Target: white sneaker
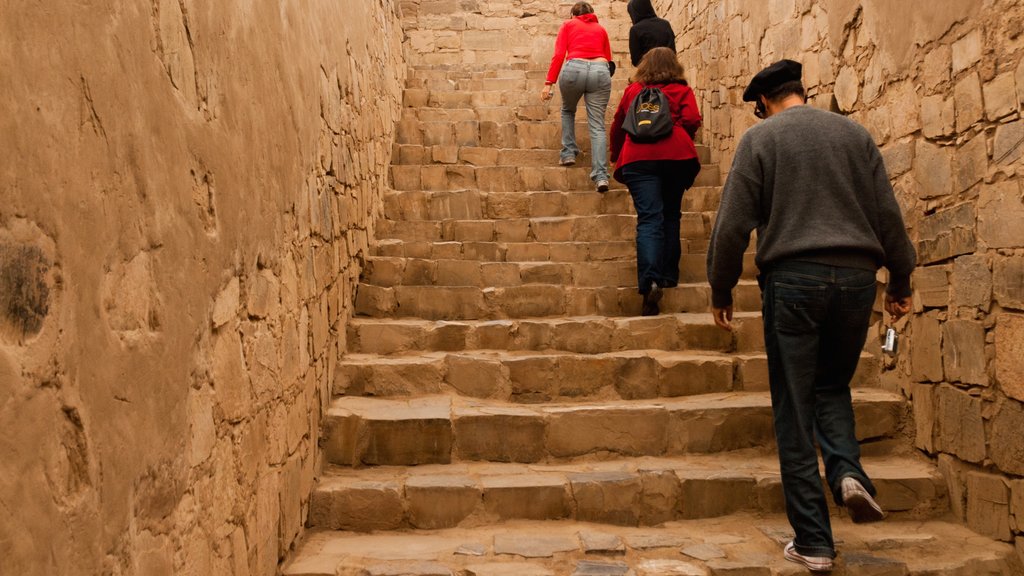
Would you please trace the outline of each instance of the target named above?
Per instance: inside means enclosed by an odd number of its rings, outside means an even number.
[[[833,568],[833,559],[828,557],[805,556],[796,551],[794,543],[791,541],[785,546],[784,553],[784,558],[789,561],[800,564],[804,566],[813,572],[830,572]]]
[[[884,519],[885,513],[859,481],[852,477],[844,477],[841,482],[841,491],[844,505],[847,509],[854,523],[861,523],[876,522]]]
[[[609,184],[608,180],[598,180],[596,183],[597,192],[602,193],[606,193],[609,189]]]

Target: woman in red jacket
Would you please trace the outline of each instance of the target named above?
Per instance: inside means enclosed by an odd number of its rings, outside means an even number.
[[[611,93],[611,77],[609,67],[611,56],[610,42],[606,31],[599,23],[592,6],[586,2],[577,2],[571,9],[572,18],[563,24],[557,36],[555,50],[542,94],[544,101],[552,97],[552,86],[557,80],[562,98],[562,147],[560,155],[560,165],[567,166],[575,165],[576,157],[580,154],[575,135],[575,116],[580,97],[585,98],[589,130],[591,138],[592,170],[590,175],[600,193],[608,190],[607,138],[604,119]]]
[[[616,163],[615,178],[628,186],[637,214],[637,229],[636,238],[639,293],[643,295],[642,315],[657,315],[663,288],[675,287],[679,281],[681,199],[685,190],[691,187],[701,168],[693,138],[702,121],[694,95],[683,77],[683,70],[673,50],[662,47],[653,49],[644,56],[636,72],[634,80],[625,90],[611,128],[611,160]],[[623,129],[623,123],[635,97],[646,87],[657,87],[664,93],[670,105],[673,124],[672,133],[655,142],[635,143]]]

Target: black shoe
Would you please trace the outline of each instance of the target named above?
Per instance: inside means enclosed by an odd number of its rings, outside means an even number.
[[[649,292],[644,294],[641,315],[644,316],[654,316],[660,313],[659,303],[663,294],[662,288],[656,282],[651,282],[651,284]]]

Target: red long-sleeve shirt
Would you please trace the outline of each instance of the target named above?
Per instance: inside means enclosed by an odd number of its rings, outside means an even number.
[[[683,83],[655,84],[649,85],[660,88],[669,100],[674,126],[672,135],[653,143],[637,143],[632,141],[622,127],[626,115],[634,99],[647,85],[635,82],[627,86],[615,114],[611,129],[611,159],[616,165],[615,178],[619,179],[619,172],[622,167],[632,162],[647,160],[684,160],[698,158],[696,147],[692,139],[701,124],[702,120],[693,91]]]
[[[561,27],[556,39],[554,55],[546,79],[547,83],[554,84],[557,80],[564,61],[576,58],[584,59],[604,58],[610,61],[612,57],[609,38],[606,30],[598,22],[596,14],[584,14],[566,21]]]

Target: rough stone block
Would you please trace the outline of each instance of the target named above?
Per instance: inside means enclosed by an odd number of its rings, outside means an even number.
[[[959,522],[966,523],[966,515],[967,473],[976,469],[970,465],[949,454],[939,453],[938,458],[938,469],[945,481],[950,504],[950,511]]]
[[[395,482],[354,481],[323,486],[314,491],[311,497],[309,522],[311,526],[336,530],[368,531],[377,530],[393,530],[400,526],[404,517],[402,502],[401,487]]]
[[[574,552],[579,550],[579,541],[575,538],[563,536],[543,535],[496,534],[494,538],[494,554],[516,555],[528,558],[542,558],[551,557],[557,553]]]
[[[983,94],[985,106],[985,115],[990,121],[995,121],[1012,113],[1017,110],[1017,100],[1014,76],[1012,72],[1006,72],[986,83],[983,88]]]
[[[915,301],[925,308],[943,308],[948,306],[950,297],[950,288],[949,275],[951,271],[951,266],[928,266],[916,268],[913,274],[913,285],[915,292]]]
[[[929,199],[949,195],[952,191],[952,156],[949,148],[935,145],[922,139],[917,141],[916,146],[914,165],[914,176],[918,191],[918,197],[922,199]]]
[[[1024,474],[1024,443],[1020,442],[1021,436],[1020,431],[1024,429],[1024,409],[1019,403],[1011,401],[1002,404],[992,418],[991,422],[989,443],[990,447],[990,458],[1002,472],[1019,475]]]
[[[907,172],[913,167],[915,148],[914,141],[910,139],[889,144],[881,149],[882,154],[887,173],[890,178],[894,178]]]
[[[569,457],[604,451],[627,455],[655,455],[664,453],[667,439],[668,413],[659,406],[638,406],[627,408],[609,407],[552,408],[547,410],[549,421],[547,440],[549,454],[558,457]]]
[[[695,475],[688,477],[679,471],[681,491],[679,502],[681,518],[688,519],[709,518],[727,515],[752,508],[756,484],[753,479],[744,477],[731,478],[719,472],[712,478]]]
[[[953,134],[955,127],[955,113],[954,100],[950,98],[945,98],[942,94],[932,95],[922,99],[921,108],[922,134],[927,138],[938,138]]]
[[[570,511],[566,493],[566,482],[562,477],[553,475],[533,475],[525,474],[513,476],[491,476],[482,479],[484,505],[487,512],[503,519],[519,518],[524,519],[547,520],[564,518],[568,516]]]
[[[405,483],[405,495],[408,505],[410,522],[414,527],[422,529],[433,529],[453,527],[457,525],[474,511],[482,499],[481,490],[471,478],[463,476],[443,476],[424,475],[411,477]]]
[[[999,125],[996,129],[993,145],[992,162],[997,165],[1012,166],[1024,156],[1024,146],[1021,142],[1024,138],[1024,120],[1018,120],[1014,122]]]
[[[987,141],[984,134],[979,134],[960,147],[954,158],[955,169],[956,173],[955,192],[962,192],[973,186],[984,178],[988,170],[988,160]]]
[[[956,109],[956,130],[961,133],[966,131],[973,125],[982,119],[984,110],[980,80],[978,73],[969,73],[954,85],[954,97]]]
[[[456,441],[455,449],[459,458],[465,460],[479,460],[499,462],[537,462],[544,457],[545,422],[541,415],[531,410],[513,407],[504,409],[492,408],[485,411],[473,408],[456,408],[454,425]]]
[[[1009,510],[1010,496],[1009,488],[1002,476],[978,472],[968,472],[967,477],[967,524],[972,530],[996,539],[1004,541],[1012,541]]]
[[[843,553],[842,561],[848,574],[855,574],[859,576],[907,576],[909,572],[906,563],[899,560],[859,553]]]
[[[986,439],[981,400],[951,386],[943,385],[936,388],[936,423],[935,445],[936,449],[954,454],[967,462],[980,463],[986,457]]]
[[[576,519],[580,521],[632,526],[638,525],[639,520],[639,510],[637,505],[641,499],[642,483],[640,476],[634,473],[622,472],[597,472],[570,475],[569,479],[574,501],[576,505]]]
[[[936,412],[934,390],[934,386],[930,384],[911,384],[911,399],[915,428],[915,447],[930,453],[935,452],[934,441],[934,436]]]
[[[985,311],[989,310],[992,294],[992,276],[990,270],[988,257],[982,253],[981,255],[969,255],[957,257],[953,264],[951,283],[953,287],[953,304],[957,306],[975,308]]]
[[[946,379],[951,382],[989,386],[985,348],[985,330],[983,325],[979,322],[967,320],[951,320],[943,324],[943,361]]]
[[[1001,313],[996,316],[995,341],[996,365],[995,375],[1001,389],[1008,396],[1019,401],[1024,401],[1024,314]]]
[[[978,238],[990,248],[1017,248],[1024,247],[1024,216],[1024,195],[1019,182],[1012,180],[983,187],[978,202]]]
[[[940,85],[949,81],[950,77],[951,59],[951,46],[942,44],[937,46],[925,54],[922,75],[925,87],[929,92],[935,89]]]
[[[951,49],[952,74],[954,76],[976,64],[981,59],[984,41],[981,29],[974,29],[953,43]]]
[[[966,202],[944,210],[939,211],[922,219],[920,225],[918,250],[919,264],[924,265],[948,259],[962,254],[975,252],[976,246],[975,229],[977,222],[975,203]]]
[[[910,321],[911,337],[908,341],[910,348],[911,377],[914,382],[939,382],[943,380],[943,371],[941,363],[935,360],[941,357],[941,329],[937,315],[933,313],[914,316]]]
[[[1024,310],[1024,257],[1018,256],[1014,257],[996,257],[994,262],[993,285],[993,291],[995,299],[1004,309],[1011,309]]]

